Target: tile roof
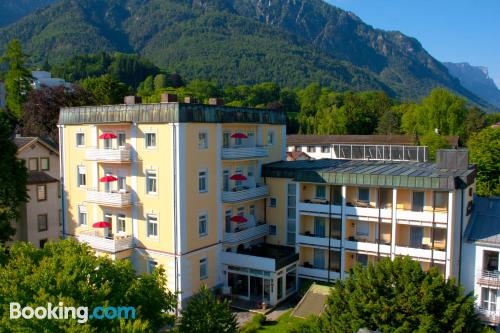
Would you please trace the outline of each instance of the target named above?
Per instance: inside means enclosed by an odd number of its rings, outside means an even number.
[[[459,183],[472,184],[476,173],[475,166],[469,165],[468,170],[444,169],[438,168],[436,164],[425,162],[405,162],[391,161],[357,160],[322,159],[316,160],[281,161],[263,165],[262,174],[265,177],[291,178],[297,181],[346,185],[383,186],[451,190],[463,185]]]
[[[54,142],[51,140],[47,138],[35,137],[15,137],[13,140],[16,145],[18,150],[19,150],[30,144],[35,142],[36,141],[40,143],[57,154],[59,154],[58,145]]]
[[[14,140],[13,140],[16,145],[18,149],[18,150],[31,143],[38,138],[34,137],[15,137]]]
[[[492,197],[488,198],[478,197],[474,197],[472,215],[469,223],[466,229],[465,234],[467,241],[472,242],[490,244],[500,245],[500,197]]]
[[[33,184],[49,183],[58,181],[59,180],[42,171],[29,171],[28,176],[27,183],[28,185]]]

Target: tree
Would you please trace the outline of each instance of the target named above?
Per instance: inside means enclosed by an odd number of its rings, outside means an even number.
[[[485,113],[477,107],[474,107],[468,110],[464,126],[465,132],[465,136],[464,138],[465,142],[469,138],[474,134],[478,132],[485,127]]]
[[[446,138],[438,134],[434,133],[430,133],[420,137],[420,145],[425,146],[427,146],[429,150],[429,158],[434,161],[436,157],[436,154],[437,150],[442,149],[450,148],[450,144]]]
[[[119,332],[121,327],[130,332],[137,331],[141,328],[151,328],[152,333],[167,324],[172,324],[174,318],[167,312],[175,310],[176,300],[175,295],[166,290],[165,272],[162,268],[157,269],[150,275],[137,276],[129,260],[112,260],[106,257],[96,257],[92,249],[73,240],[66,240],[58,242],[48,242],[43,249],[37,249],[31,243],[17,242],[9,250],[6,263],[0,266],[0,326],[8,332],[19,332],[23,331],[36,332]],[[34,308],[38,306],[46,306],[49,302],[56,305],[63,301],[64,306],[87,306],[90,314],[95,307],[120,306],[135,307],[135,323],[130,323],[130,319],[125,322],[116,320],[90,320],[85,323],[79,323],[75,320],[13,320],[9,319],[9,302],[19,302],[23,307],[28,305]]]
[[[401,125],[401,114],[393,108],[389,108],[391,109],[386,110],[379,119],[377,129],[377,133],[386,135],[399,134]]]
[[[81,87],[75,85],[69,88],[63,86],[53,87],[44,87],[30,92],[26,102],[23,105],[23,128],[22,130],[24,135],[33,136],[48,137],[54,142],[58,143],[58,130],[57,125],[59,118],[59,112],[61,107],[67,107],[87,105],[93,105],[95,101],[92,95]]]
[[[231,311],[226,300],[222,302],[216,299],[214,295],[213,295],[204,284],[200,289],[198,293],[189,300],[186,308],[182,311],[182,315],[179,327],[179,333],[202,333],[237,332],[237,324],[235,316]]]
[[[8,110],[18,118],[18,119],[22,117],[22,105],[26,99],[28,93],[31,89],[31,83],[32,77],[30,71],[25,66],[27,55],[23,53],[20,42],[14,39],[8,45],[2,60],[7,64],[7,72],[5,76],[6,104]]]
[[[327,301],[326,309],[320,324],[322,332],[357,332],[361,327],[386,333],[397,332],[481,332],[482,326],[475,312],[472,294],[464,295],[463,289],[452,279],[446,280],[435,268],[431,268],[428,272],[424,272],[417,261],[413,261],[408,257],[397,257],[392,261],[388,259],[383,259],[374,265],[370,264],[367,268],[357,265],[345,280],[336,282]]]
[[[90,92],[94,96],[96,104],[108,105],[113,104],[122,104],[125,96],[129,95],[131,91],[130,87],[119,81],[108,74],[98,77],[93,77],[84,79],[81,83],[81,87]]]
[[[470,162],[477,164],[477,194],[481,196],[500,196],[500,128],[493,128],[489,127],[484,129],[472,136],[467,145],[469,150]]]
[[[27,170],[22,161],[17,159],[17,148],[12,140],[13,128],[12,124],[13,120],[9,118],[5,112],[0,111],[0,149],[1,153],[0,164],[0,244],[4,243],[9,240],[15,233],[15,229],[11,226],[12,221],[17,219],[20,213],[19,209],[21,204],[27,201],[28,197],[26,188],[27,176]]]

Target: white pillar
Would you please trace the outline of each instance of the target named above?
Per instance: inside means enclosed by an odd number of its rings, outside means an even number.
[[[138,235],[138,226],[137,222],[138,212],[138,207],[137,205],[139,200],[138,193],[138,177],[137,138],[137,124],[133,123],[131,127],[130,136],[131,136],[130,141],[131,168],[131,197],[133,205],[132,206],[132,214],[131,218],[132,230],[132,234],[134,243],[138,242],[137,241]]]
[[[391,233],[391,260],[395,258],[396,247],[397,219],[397,188],[393,188],[392,191],[392,212]]]
[[[454,225],[453,226],[454,217],[454,213],[453,215],[455,209],[453,197],[454,197],[454,192],[449,190],[448,199],[448,204],[447,225],[447,229],[446,252],[446,259],[445,266],[446,264],[445,278],[447,279],[451,276],[452,272],[452,267],[453,263],[452,258],[453,248],[455,245],[453,241]]]
[[[345,248],[344,244],[346,240],[346,226],[347,228],[345,209],[346,211],[346,187],[344,184],[341,189],[342,202],[341,203],[342,207],[341,208],[341,237],[342,243],[341,252],[340,273],[340,278],[343,279],[345,275]]]

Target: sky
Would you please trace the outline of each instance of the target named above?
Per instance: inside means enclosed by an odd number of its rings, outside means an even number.
[[[397,30],[409,36],[417,38],[428,52],[439,61],[466,62],[476,66],[484,66],[488,68],[490,77],[494,79],[496,85],[500,88],[500,0],[325,0],[336,6],[354,13],[366,23],[376,28],[387,30]]]

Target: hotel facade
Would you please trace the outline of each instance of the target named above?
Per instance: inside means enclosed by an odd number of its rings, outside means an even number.
[[[61,110],[59,125],[63,191],[64,235],[88,244],[100,255],[131,260],[138,273],[150,272],[160,264],[165,268],[170,291],[179,291],[180,305],[202,286],[219,287],[234,298],[273,306],[296,292],[300,278],[328,281],[344,277],[355,263],[367,264],[380,258],[407,255],[419,261],[425,270],[434,264],[447,278],[460,272],[460,236],[468,221],[467,207],[472,199],[475,170],[464,161],[463,152],[444,152],[438,164],[413,162],[346,160],[286,161],[286,120],[284,112],[213,105],[179,103],[166,96],[163,103],[67,108]]]

